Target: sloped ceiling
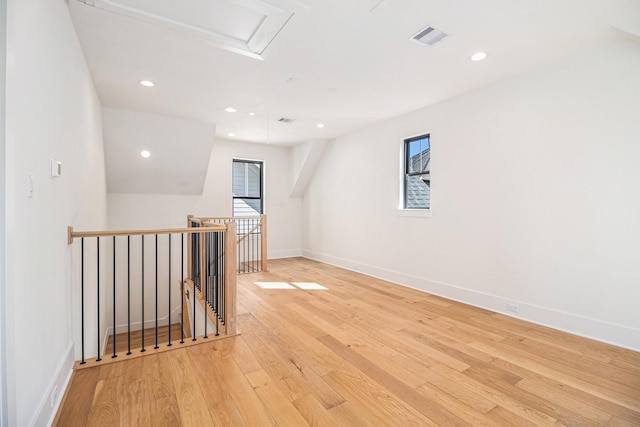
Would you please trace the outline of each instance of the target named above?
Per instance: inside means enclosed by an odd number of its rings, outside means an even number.
[[[215,133],[215,125],[194,120],[148,114],[117,109],[103,108],[103,127],[108,193],[199,195],[202,193]],[[142,149],[151,152],[151,157],[145,159],[140,156]]]

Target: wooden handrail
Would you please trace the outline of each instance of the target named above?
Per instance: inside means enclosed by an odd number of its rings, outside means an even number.
[[[262,214],[258,216],[224,217],[196,217],[193,215],[187,215],[187,222],[188,226],[198,224],[200,229],[209,229],[212,227],[218,227],[232,224],[236,226],[236,232],[238,224],[242,227],[243,231],[242,236],[238,236],[236,243],[237,247],[235,252],[240,254],[238,261],[238,272],[241,271],[240,266],[245,261],[242,257],[248,253],[253,254],[259,254],[260,258],[256,260],[251,260],[251,262],[259,261],[259,266],[251,267],[254,271],[267,271],[268,264],[267,257],[267,215]],[[240,244],[247,239],[250,235],[254,235],[254,233],[260,235],[257,245],[253,249],[248,252],[240,249]],[[244,227],[252,227],[248,232],[244,232]],[[191,246],[191,237],[188,235],[189,243],[189,249]],[[187,257],[190,261],[190,252]],[[257,225],[252,221],[258,221]],[[243,222],[248,220],[253,222]],[[257,229],[261,231],[256,233]]]
[[[138,230],[97,231],[84,231],[82,232],[74,231],[72,226],[68,226],[68,244],[72,244],[75,238],[90,237],[104,237],[119,236],[142,235],[165,234],[176,234],[185,233],[189,234],[198,233],[205,233],[215,231],[224,231],[227,229],[226,225],[220,224],[218,225],[199,228],[199,227],[160,229]]]

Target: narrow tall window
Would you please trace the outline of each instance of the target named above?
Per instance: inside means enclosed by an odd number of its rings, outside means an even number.
[[[405,140],[404,145],[404,209],[430,209],[430,137],[428,134]]]
[[[263,162],[259,161],[239,160],[233,159],[233,182],[232,186],[233,198],[233,216],[260,216],[263,212]]]

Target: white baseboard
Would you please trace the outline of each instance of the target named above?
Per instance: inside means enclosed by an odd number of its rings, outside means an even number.
[[[556,310],[477,291],[454,285],[430,280],[345,259],[306,250],[302,250],[302,256],[308,258],[374,277],[453,300],[562,331],[618,346],[640,352],[640,330],[626,326]],[[506,310],[507,303],[519,305],[519,313],[514,313]]]
[[[278,259],[285,258],[298,257],[302,256],[302,251],[299,249],[291,249],[289,250],[268,251],[268,259]]]
[[[29,423],[29,426],[39,427],[50,426],[53,422],[71,377],[74,363],[74,346],[72,341],[68,346],[63,357],[57,367],[54,374],[43,395]],[[54,388],[57,395],[53,396]]]
[[[128,330],[127,324],[116,325],[116,334],[127,332]],[[179,315],[181,306],[175,307],[170,314],[172,319],[176,319],[176,317],[179,322]],[[158,319],[158,326],[165,326],[169,324],[169,316],[164,316]],[[143,324],[140,320],[139,322],[132,322],[130,327],[132,331],[138,330],[142,329]],[[155,327],[155,318],[152,318],[145,321],[144,325],[146,329],[151,327]],[[108,326],[106,330],[106,335],[107,337],[113,334],[113,326]]]

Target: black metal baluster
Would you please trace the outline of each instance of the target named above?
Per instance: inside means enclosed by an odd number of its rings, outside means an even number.
[[[249,273],[250,272],[250,268],[252,268],[250,262],[250,236],[251,238],[249,231],[250,223],[250,219],[246,219],[245,221],[246,225],[245,234],[246,238],[245,239],[245,256],[246,256],[245,260],[246,268],[245,272]]]
[[[155,234],[155,344],[154,349],[159,349],[158,342],[158,234]]]
[[[81,351],[82,355],[80,364],[86,364],[85,357],[85,342],[84,335],[85,337],[84,328],[84,268],[84,236],[81,240]]]
[[[222,306],[221,315],[221,320],[223,325],[225,322],[225,313],[226,309],[225,302],[225,298],[226,268],[225,259],[227,255],[224,251],[226,238],[228,235],[226,231],[221,233],[223,252],[224,256],[222,262],[222,274],[220,275],[221,279],[221,308]]]
[[[131,312],[130,307],[130,236],[127,236],[127,326],[128,344],[128,348],[127,355],[131,355],[131,323],[130,316]]]
[[[97,243],[97,271],[96,275],[97,283],[97,361],[101,361],[100,340],[100,274],[99,276],[100,270],[100,239],[99,235],[96,239]]]
[[[252,231],[248,238],[250,241],[249,240],[251,254],[250,257],[250,271],[248,272],[254,272],[255,270],[255,263],[254,265],[255,257],[253,232]],[[255,220],[250,218],[249,222],[250,230],[253,230]]]
[[[208,293],[210,273],[210,269],[209,254],[210,233],[206,233],[204,237],[205,239],[205,263],[206,261],[205,270],[205,279],[204,296],[204,300],[205,304],[203,305],[204,313],[204,338],[208,338],[207,331],[208,322],[207,321],[207,305],[210,305],[208,299]]]
[[[144,331],[145,329],[144,300],[144,290],[145,286],[144,275],[144,263],[145,259],[144,254],[144,233],[141,236],[141,257],[142,273],[141,277],[142,281],[141,292],[142,300],[141,309],[142,319],[141,317],[142,323],[141,335],[142,341],[142,345],[141,352],[145,352],[145,335]]]
[[[220,302],[221,311],[220,316],[222,318],[224,311],[223,285],[224,281],[225,261],[226,257],[224,247],[224,240],[225,232],[219,232],[219,240],[218,247],[220,254],[219,260],[218,283],[218,295]]]
[[[215,232],[213,242],[213,285],[212,283],[213,290],[213,294],[212,299],[214,302],[215,308],[215,312],[216,318],[219,314],[219,294],[218,290],[219,278],[218,280],[219,272],[219,249],[218,244],[219,232]]]
[[[185,236],[183,232],[181,235],[181,261],[180,259],[181,271],[180,281],[181,287],[181,294],[180,298],[181,304],[181,339],[180,344],[184,343],[184,309],[185,311],[184,302],[184,262],[185,264],[184,255],[184,240]]]
[[[168,345],[166,346],[171,346],[171,325],[172,327],[171,320],[171,232],[168,235],[168,329]]]
[[[216,322],[215,327],[216,331],[215,335],[219,337],[219,328],[218,321],[220,314],[220,309],[222,306],[220,303],[220,288],[219,290],[220,282],[220,260],[221,262],[220,253],[220,240],[221,232],[217,232],[216,235],[214,253],[215,251],[215,274],[216,278],[215,282],[216,304],[218,308],[216,312]]]
[[[195,287],[196,289],[195,278],[195,271],[199,271],[199,263],[197,263],[198,270],[191,270],[194,277],[192,297],[193,303],[193,308],[192,315],[193,319],[192,330],[192,341],[196,341],[196,294]],[[195,262],[195,259],[200,259],[200,250],[199,239],[197,244],[193,245],[192,256],[192,266]],[[196,236],[198,237],[201,235],[198,233],[192,233],[192,242],[194,242]]]
[[[113,236],[112,242],[113,242],[112,254],[113,256],[113,353],[112,358],[117,358],[116,349],[116,331],[117,333],[116,326],[116,236]]]

